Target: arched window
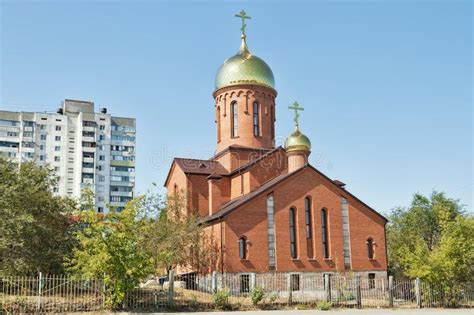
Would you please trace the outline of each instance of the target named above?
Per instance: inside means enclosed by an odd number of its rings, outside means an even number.
[[[369,259],[374,259],[374,243],[372,238],[368,238],[366,244],[367,242],[367,254]]]
[[[243,235],[239,240],[239,253],[240,259],[247,259],[247,241],[245,237]]]
[[[254,136],[260,136],[260,107],[258,102],[256,100],[253,104],[253,128]]]
[[[322,242],[323,258],[329,258],[329,250],[328,241],[327,222],[327,211],[326,209],[322,209],[321,212],[321,222],[322,238]]]
[[[289,215],[290,235],[290,254],[293,259],[296,259],[297,257],[296,235],[296,211],[294,208],[290,208]]]
[[[312,217],[311,210],[312,212],[311,205],[311,199],[309,196],[305,198],[305,217],[306,229],[307,249],[307,253],[309,258],[313,258],[313,252],[312,221]]]
[[[216,119],[217,129],[217,141],[220,142],[221,140],[221,113],[220,106],[218,106],[216,115],[217,115]]]
[[[270,105],[271,121],[271,136],[273,142],[275,139],[275,132],[274,127],[275,121],[274,104],[272,104]]]
[[[233,101],[231,105],[231,114],[232,124],[231,128],[232,136],[233,138],[238,137],[238,113],[237,102]]]

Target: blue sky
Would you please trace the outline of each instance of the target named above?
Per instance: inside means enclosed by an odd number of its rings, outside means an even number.
[[[286,108],[296,99],[305,108],[299,124],[314,144],[310,162],[332,178],[344,181],[348,189],[377,210],[386,213],[395,206],[408,205],[414,192],[428,194],[435,189],[459,199],[472,211],[473,196],[472,25],[473,7],[469,1],[330,1],[325,2],[265,1],[213,1],[195,2],[173,1],[6,1],[1,2],[0,109],[38,111],[55,110],[65,98],[95,101],[97,107],[107,107],[112,115],[137,118],[137,188],[141,193],[152,187],[152,182],[163,183],[173,156],[209,158],[215,151],[215,131],[212,93],[216,70],[225,59],[233,55],[239,48],[240,21],[233,15],[243,9],[253,18],[247,24],[248,45],[252,52],[265,60],[273,70],[278,94],[276,134],[282,139],[292,131],[292,112]]]

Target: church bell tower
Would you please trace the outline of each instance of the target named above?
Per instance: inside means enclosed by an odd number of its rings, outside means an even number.
[[[217,72],[213,96],[215,101],[215,119],[217,135],[217,153],[233,145],[259,149],[274,149],[275,130],[274,126],[275,120],[275,99],[277,95],[273,73],[269,66],[260,58],[252,54],[247,47],[245,29],[245,20],[251,18],[243,10],[235,16],[241,18],[242,22],[241,46],[237,54],[226,60]]]

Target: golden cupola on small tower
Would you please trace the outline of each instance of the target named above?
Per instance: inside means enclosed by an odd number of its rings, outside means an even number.
[[[275,99],[277,95],[273,73],[265,61],[251,53],[246,43],[245,20],[251,18],[242,11],[235,16],[242,19],[242,25],[241,46],[237,54],[226,60],[218,70],[215,81],[215,90],[213,94],[215,101],[215,120],[217,132],[217,151],[219,152],[233,145],[259,149],[269,149],[274,148],[275,131],[274,127],[275,117]]]
[[[305,109],[296,102],[291,106],[289,106],[289,109],[293,109],[295,112],[295,116],[294,120],[295,124],[295,130],[290,134],[286,140],[285,144],[285,148],[287,153],[288,167],[288,172],[290,173],[308,164],[308,158],[311,152],[311,143],[308,137],[301,132],[299,128],[298,120],[299,116],[298,112]]]

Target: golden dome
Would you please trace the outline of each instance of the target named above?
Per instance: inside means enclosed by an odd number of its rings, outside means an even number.
[[[242,42],[241,47],[238,53],[225,61],[223,65],[218,70],[215,81],[215,89],[217,90],[224,87],[241,84],[253,84],[265,86],[274,89],[275,87],[274,77],[271,69],[262,59],[250,53],[246,44],[246,36],[242,34]]]
[[[287,152],[298,151],[306,151],[310,152],[311,150],[311,143],[308,137],[306,136],[302,133],[301,132],[297,126],[295,130],[287,139],[285,145]]]

